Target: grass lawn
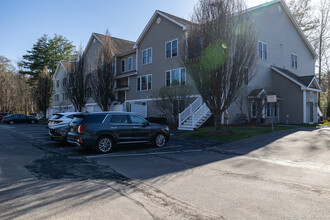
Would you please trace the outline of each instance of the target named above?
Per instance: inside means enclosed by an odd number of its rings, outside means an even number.
[[[216,132],[214,127],[209,127],[201,128],[195,131],[178,133],[177,136],[182,137],[202,139],[218,141],[225,142],[230,142],[255,136],[272,132],[272,130],[271,126],[223,126],[221,131],[220,132]],[[274,131],[278,131],[292,129],[296,128],[298,127],[282,126],[274,126]]]

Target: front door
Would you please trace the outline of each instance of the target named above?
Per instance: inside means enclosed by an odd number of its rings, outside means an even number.
[[[314,120],[313,115],[314,117],[313,108],[313,102],[310,102],[310,122],[313,123],[314,122],[313,118]]]

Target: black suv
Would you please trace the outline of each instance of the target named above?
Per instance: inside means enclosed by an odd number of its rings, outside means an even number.
[[[170,136],[170,132],[168,126],[150,123],[140,116],[134,113],[126,112],[103,112],[101,113],[86,113],[76,114],[69,125],[69,132],[67,136],[67,141],[88,148],[95,148],[102,153],[106,153],[112,150],[115,144],[140,143],[152,143],[158,148],[164,147]]]

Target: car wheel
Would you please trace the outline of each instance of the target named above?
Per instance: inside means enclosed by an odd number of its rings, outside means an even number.
[[[158,148],[161,148],[165,146],[166,142],[166,138],[164,134],[160,133],[156,134],[156,135],[154,139],[154,146]]]
[[[102,136],[98,139],[97,144],[97,150],[102,153],[106,153],[110,152],[113,148],[114,142],[112,138],[108,136]]]
[[[14,121],[9,121],[9,124],[12,125],[14,124]]]
[[[35,124],[36,123],[35,120],[31,120],[31,124]]]

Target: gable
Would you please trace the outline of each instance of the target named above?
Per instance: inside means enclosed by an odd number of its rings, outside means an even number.
[[[161,22],[162,19],[165,19],[170,22],[182,29],[182,31],[185,31],[187,28],[187,23],[188,25],[189,21],[183,19],[169,14],[161,11],[157,10],[153,15],[146,26],[136,42],[134,46],[134,48],[138,48],[138,46],[148,32],[152,25],[158,22],[159,21]],[[160,17],[160,21],[159,19]]]
[[[316,60],[318,56],[314,49],[301,29],[299,25],[286,4],[285,1],[281,0],[274,0],[274,1],[262,4],[246,10],[251,13],[256,18],[261,16],[264,14],[270,15],[271,13],[270,14],[271,9],[275,9],[279,12],[277,16],[276,15],[268,25],[269,30],[272,31],[277,31],[281,33],[284,37],[286,34],[286,29],[279,27],[275,27],[274,25],[280,21],[284,25],[289,25],[284,23],[289,22],[290,22],[290,29],[295,30],[296,32],[297,37],[295,39],[299,39],[305,46],[313,57]],[[281,13],[285,13],[287,17],[285,22],[283,18],[284,17],[280,18],[280,16]],[[262,22],[265,19],[261,19]]]

